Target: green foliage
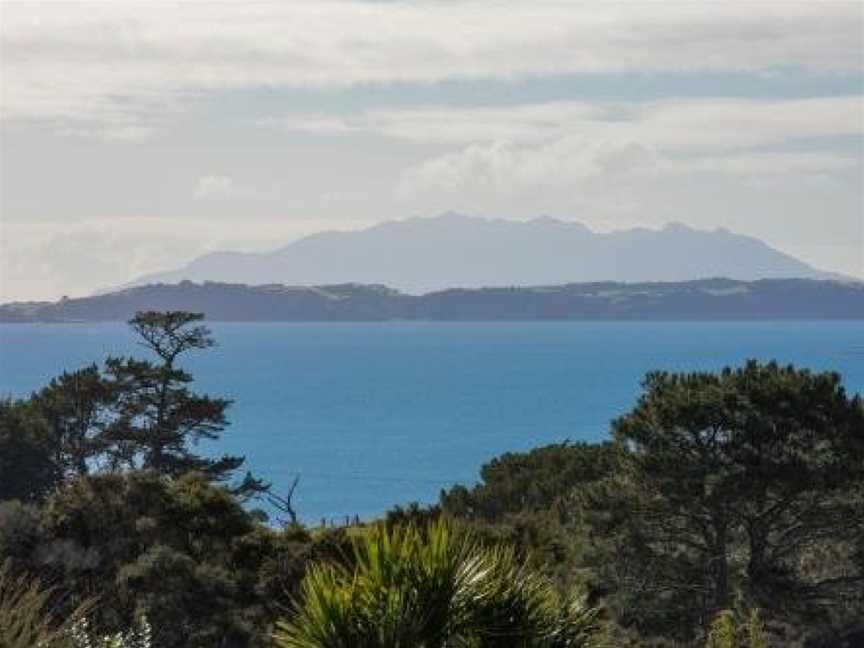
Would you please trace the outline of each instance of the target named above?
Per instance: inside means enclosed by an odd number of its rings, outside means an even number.
[[[470,490],[460,485],[441,493],[441,505],[443,510],[462,519],[499,522],[508,515],[542,512],[553,508],[564,495],[579,485],[605,477],[615,464],[618,452],[611,444],[563,443],[536,448],[527,453],[507,453],[483,466],[480,473],[481,483]]]
[[[725,610],[716,616],[710,626],[706,643],[704,648],[737,648],[738,646],[734,616],[731,611]]]
[[[847,395],[837,375],[753,362],[717,373],[649,374],[636,408],[613,423],[615,444],[547,446],[524,454],[507,454],[483,467],[481,484],[471,490],[459,486],[441,495],[442,510],[471,523],[483,537],[509,541],[563,587],[585,584],[593,600],[601,600],[624,635],[633,630],[637,635],[686,642],[698,637],[705,620],[739,599],[744,607],[761,607],[770,613],[775,626],[820,632],[864,616],[864,409],[859,397]]]
[[[745,615],[746,618],[740,621],[732,610],[724,610],[716,615],[709,627],[706,641],[705,648],[768,648],[768,641],[759,610],[754,608]]]
[[[134,627],[130,630],[117,632],[109,635],[95,636],[91,631],[86,617],[80,619],[73,623],[65,634],[65,638],[68,648],[149,648],[153,646],[151,639],[152,635],[152,629],[146,617],[142,616],[136,622]]]
[[[57,485],[62,477],[62,471],[52,458],[55,451],[47,425],[26,403],[0,399],[0,501],[16,499],[25,502],[38,501]]]
[[[746,631],[748,648],[768,648],[768,642],[765,629],[759,610],[754,608],[749,615],[746,626]]]
[[[61,620],[55,610],[56,591],[41,585],[39,581],[28,576],[14,574],[10,564],[6,562],[0,565],[0,646],[7,648],[59,647],[77,616],[83,613],[83,608],[73,612],[68,621]]]
[[[50,435],[53,459],[57,469],[63,477],[88,474],[94,459],[110,449],[111,445],[106,436],[106,431],[111,422],[112,414],[111,409],[117,398],[116,385],[105,379],[95,364],[70,372],[65,372],[51,380],[49,384],[34,395],[29,404],[44,422]]]
[[[794,615],[801,622],[842,601],[860,600],[864,574],[841,556],[840,547],[856,540],[864,527],[864,507],[860,496],[864,475],[864,409],[859,398],[847,396],[836,373],[814,373],[789,367],[751,362],[744,367],[712,373],[677,374],[653,373],[645,379],[645,390],[633,411],[613,422],[614,438],[626,451],[620,468],[590,503],[596,512],[614,509],[613,524],[601,527],[606,538],[618,537],[613,549],[640,546],[641,555],[631,555],[632,572],[618,581],[618,594],[638,604],[646,595],[664,601],[665,610],[655,612],[637,607],[636,616],[678,609],[677,623],[696,628],[695,621],[730,606],[735,591],[749,604]],[[805,567],[812,552],[832,552],[831,572]]]
[[[144,613],[155,622],[151,642],[160,648],[265,647],[290,604],[294,612],[275,633],[282,646],[525,648],[591,645],[599,640],[596,606],[602,604],[619,645],[708,642],[710,648],[767,648],[769,640],[789,646],[804,638],[859,637],[864,616],[864,409],[860,397],[846,395],[838,375],[756,363],[718,373],[649,374],[634,409],[613,422],[613,443],[554,445],[502,456],[483,467],[479,485],[442,491],[440,507],[395,507],[381,526],[310,532],[295,522],[275,531],[242,507],[242,499],[267,488],[250,474],[233,490],[220,485],[242,464],[242,457],[206,458],[192,452],[196,441],[218,439],[226,425],[227,401],[193,393],[191,376],[178,365],[184,354],[214,346],[197,313],[139,313],[130,323],[156,361],[118,357],[60,376],[26,400],[0,400],[0,562],[0,646],[14,648],[48,642],[76,618],[75,632],[56,648],[125,648],[145,645],[141,629],[127,630]],[[99,598],[84,627],[77,606]],[[734,608],[753,611],[743,617],[725,611]]]
[[[154,353],[158,361],[108,357],[102,369],[94,364],[76,371],[63,373],[27,400],[0,402],[0,499],[39,500],[64,479],[90,474],[144,468],[177,478],[190,471],[206,474],[212,481],[225,481],[244,462],[242,457],[229,456],[213,459],[193,453],[193,446],[203,440],[217,440],[227,424],[225,412],[231,401],[193,393],[190,388],[194,378],[177,364],[183,354],[215,345],[207,328],[195,325],[203,316],[186,312],[139,313],[129,322],[145,346]],[[252,495],[267,489],[266,484],[247,475],[238,488],[242,495]]]
[[[488,542],[513,544],[522,559],[555,580],[562,588],[584,585],[587,575],[581,567],[581,555],[586,549],[579,515],[572,505],[572,495],[603,478],[615,469],[620,450],[612,444],[562,443],[537,448],[525,453],[508,453],[481,467],[481,482],[470,490],[461,485],[441,493],[441,508],[445,513],[470,523],[476,534]]]
[[[24,504],[15,500],[10,501],[0,502],[0,560],[9,561],[23,560],[33,557],[34,549],[39,542],[43,532],[42,525],[42,511],[32,504]]]
[[[97,597],[98,604],[87,618],[100,635],[123,632],[143,613],[154,622],[153,642],[161,648],[209,648],[223,640],[230,646],[262,647],[270,628],[297,591],[309,562],[335,560],[351,548],[344,532],[330,531],[312,536],[299,525],[280,530],[264,527],[245,510],[230,490],[212,484],[206,476],[190,473],[174,480],[151,471],[132,471],[121,474],[90,475],[69,480],[66,485],[48,498],[40,510],[17,503],[0,504],[0,554],[13,559],[16,569],[42,575],[63,589],[63,613],[78,602]]]
[[[158,362],[128,358],[109,358],[106,362],[106,376],[117,395],[116,418],[108,435],[112,444],[112,463],[123,463],[175,476],[191,471],[201,472],[216,480],[224,480],[244,462],[242,457],[225,456],[215,460],[196,455],[190,447],[202,440],[216,440],[227,425],[225,412],[231,401],[191,393],[188,387],[194,378],[175,363],[182,355],[191,351],[210,348],[215,344],[208,329],[195,323],[203,319],[203,315],[179,311],[163,312],[139,312],[129,323],[144,345],[156,355]]]
[[[287,648],[372,648],[469,646],[479,648],[592,646],[599,633],[596,611],[586,608],[579,599],[562,600],[549,581],[527,570],[509,548],[484,548],[468,534],[458,534],[449,524],[441,519],[422,531],[411,525],[387,529],[384,525],[371,529],[356,542],[352,564],[319,564],[312,567],[304,580],[292,619],[280,623],[275,638],[277,645]]]
[[[159,647],[210,646],[225,641],[237,646],[257,646],[277,612],[300,582],[306,563],[323,545],[295,528],[282,535],[264,528],[237,501],[267,488],[248,473],[239,488],[230,490],[212,485],[229,477],[243,459],[229,456],[214,460],[193,453],[192,446],[202,439],[216,440],[226,424],[224,412],[230,402],[196,394],[189,389],[193,378],[177,364],[185,353],[214,346],[208,330],[198,324],[202,315],[180,312],[137,314],[130,324],[157,361],[109,357],[101,369],[95,365],[62,374],[27,400],[0,402],[0,557],[13,560],[16,569],[49,579],[66,592],[60,612],[65,613],[76,603],[97,595],[101,603],[89,619],[102,634],[121,632],[139,613],[153,611],[159,618]]]
[[[237,542],[255,531],[255,524],[228,490],[211,485],[205,476],[193,473],[171,480],[152,472],[133,472],[121,475],[98,475],[76,479],[46,501],[42,526],[44,535],[38,552],[42,566],[62,575],[65,586],[80,595],[98,594],[101,602],[94,619],[100,627],[122,628],[139,613],[145,611],[159,621],[161,635],[157,636],[161,646],[207,646],[214,636],[242,637],[247,640],[256,630],[244,617],[247,613],[256,618],[254,589],[256,563],[249,564],[252,573],[233,568]]]

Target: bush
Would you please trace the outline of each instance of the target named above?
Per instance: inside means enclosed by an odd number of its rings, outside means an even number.
[[[0,645],[4,648],[26,648],[58,646],[70,627],[70,622],[61,620],[55,612],[54,608],[56,592],[49,588],[43,587],[39,581],[26,576],[13,574],[10,564],[7,562],[0,565]],[[80,608],[72,617],[73,619],[81,612]]]
[[[293,617],[278,624],[275,640],[281,648],[395,648],[403,646],[433,648],[456,644],[481,648],[576,648],[594,645],[600,630],[596,610],[585,607],[580,597],[562,599],[548,580],[524,568],[510,548],[483,548],[470,534],[456,532],[446,521],[440,520],[421,530],[412,525],[388,529],[383,525],[371,529],[354,545],[353,568],[343,564],[318,564],[307,571]]]
[[[152,630],[146,618],[142,616],[137,622],[135,627],[128,631],[102,636],[97,638],[91,634],[89,624],[86,618],[82,618],[73,623],[68,633],[69,648],[152,648]]]

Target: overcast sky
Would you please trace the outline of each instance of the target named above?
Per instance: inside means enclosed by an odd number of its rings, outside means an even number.
[[[147,272],[175,267],[212,249],[265,250],[321,229],[353,229],[386,219],[426,216],[447,210],[520,220],[547,215],[606,230],[678,221],[702,228],[722,227],[756,236],[821,268],[864,277],[864,3],[818,1],[616,2],[344,2],[283,0],[277,3],[1,3],[0,301],[82,295]]]

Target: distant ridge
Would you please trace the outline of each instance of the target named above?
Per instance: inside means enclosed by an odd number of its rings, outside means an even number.
[[[458,286],[466,288],[507,285],[547,285],[595,281],[681,281],[717,277],[745,280],[769,278],[838,278],[776,250],[757,239],[720,229],[705,231],[674,223],[657,230],[641,228],[599,234],[580,223],[544,217],[529,221],[492,220],[448,212],[435,217],[385,222],[363,230],[316,233],[269,253],[216,252],[199,257],[180,269],[143,276],[126,286],[179,282],[183,280],[234,282],[249,284],[331,285],[349,282],[390,285],[404,292],[416,294]]]
[[[204,313],[212,321],[376,321],[401,320],[452,321],[537,320],[747,320],[814,319],[864,320],[864,283],[824,280],[776,279],[748,282],[726,279],[710,279],[675,283],[638,283],[600,282],[554,286],[453,289],[413,296],[379,285],[348,284],[314,287],[295,287],[280,285],[252,286],[214,282],[146,285],[97,296],[53,302],[23,302],[0,305],[0,322],[80,322],[128,320],[138,310],[190,310]]]

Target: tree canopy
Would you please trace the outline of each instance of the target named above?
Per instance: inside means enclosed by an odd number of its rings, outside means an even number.
[[[227,426],[226,412],[231,400],[199,394],[192,391],[193,376],[178,364],[185,353],[213,348],[215,343],[208,328],[198,324],[204,317],[200,313],[174,312],[139,312],[129,323],[142,345],[153,353],[156,360],[127,357],[108,357],[101,368],[95,364],[61,374],[27,400],[0,402],[0,460],[16,463],[0,477],[0,493],[24,499],[42,496],[66,477],[144,468],[173,478],[189,472],[198,472],[221,483],[231,478],[244,461],[243,457],[225,455],[215,458],[196,453],[194,447],[202,440],[217,441]],[[237,486],[239,493],[248,495],[265,490],[267,485],[247,474]],[[22,484],[30,484],[23,493]]]
[[[700,588],[709,612],[729,607],[734,586],[760,606],[776,606],[793,601],[803,608],[861,592],[864,575],[800,569],[817,544],[852,542],[864,529],[864,510],[860,497],[864,476],[864,408],[859,397],[846,395],[838,375],[751,361],[741,368],[714,373],[673,374],[653,372],[645,378],[644,391],[634,410],[612,423],[615,440],[628,449],[619,479],[640,494],[633,512],[648,540],[659,549],[668,545],[697,557],[706,577]]]
[[[35,592],[54,618],[71,617],[80,604],[96,600],[90,619],[100,632],[125,632],[144,614],[153,624],[153,643],[161,648],[264,648],[281,617],[280,641],[287,646],[450,646],[585,646],[601,608],[617,646],[728,644],[744,631],[790,646],[861,637],[864,617],[864,406],[860,396],[847,393],[838,374],[753,361],[717,372],[649,373],[636,404],[611,423],[611,440],[601,443],[562,443],[504,455],[481,467],[479,484],[442,491],[439,506],[395,508],[381,525],[358,524],[349,530],[309,529],[297,522],[291,496],[271,498],[289,514],[281,529],[269,527],[243,503],[267,486],[250,475],[230,484],[244,459],[197,454],[199,440],[217,441],[227,428],[228,399],[195,393],[193,376],[181,365],[187,354],[212,349],[215,341],[197,313],[140,313],[129,323],[149,356],[115,358],[64,373],[27,398],[0,400],[0,582],[0,615],[16,615],[21,592]],[[38,615],[29,619],[29,632],[41,632]]]

